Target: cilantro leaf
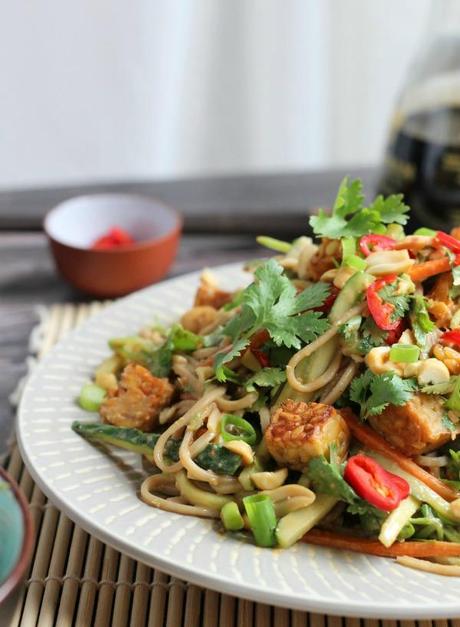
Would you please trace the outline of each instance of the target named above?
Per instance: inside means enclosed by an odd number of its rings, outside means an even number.
[[[387,513],[378,509],[362,499],[358,499],[355,503],[349,504],[346,511],[350,514],[359,516],[359,521],[360,527],[366,531],[376,534],[379,532],[383,522],[387,515]]]
[[[403,294],[397,294],[397,282],[385,285],[378,293],[379,297],[385,302],[393,305],[394,309],[391,315],[391,320],[394,321],[404,317],[410,307],[411,295]]]
[[[449,417],[448,415],[443,415],[441,421],[443,427],[449,431],[453,433],[456,432],[456,427],[455,425]]]
[[[448,479],[457,481],[460,480],[460,451],[456,451],[450,448],[449,453],[450,458],[446,468],[446,474]]]
[[[384,231],[383,224],[396,223],[403,225],[408,221],[407,211],[409,207],[402,202],[402,195],[393,195],[386,198],[379,196],[367,207],[363,206],[364,197],[362,191],[362,183],[358,180],[350,181],[346,176],[341,183],[331,213],[320,210],[317,216],[310,217],[310,225],[317,236],[338,239],[345,237],[358,237],[373,232],[378,233]]]
[[[423,350],[426,348],[426,344],[427,334],[434,330],[436,326],[429,316],[425,299],[421,294],[414,297],[412,309],[410,316],[411,324],[415,339],[418,346]]]
[[[276,387],[286,381],[286,374],[284,370],[280,368],[273,367],[271,368],[263,368],[247,380],[245,386],[247,391],[255,391],[255,385],[262,387]]]
[[[450,394],[454,389],[457,378],[458,377],[450,377],[450,380],[447,382],[426,385],[421,388],[421,392],[425,394],[441,395]]]
[[[403,201],[403,194],[396,194],[395,195],[391,195],[385,198],[381,195],[377,196],[373,202],[369,207],[369,209],[377,211],[379,213],[381,222],[386,223],[384,224],[397,223],[403,225],[407,223],[410,216],[406,215],[409,210],[409,206],[405,205]]]
[[[323,282],[318,282],[305,289],[295,299],[295,306],[293,310],[294,314],[303,312],[307,310],[316,308],[321,306],[329,295],[331,286]]]
[[[318,493],[337,497],[351,504],[355,502],[359,498],[351,487],[343,477],[343,465],[332,462],[328,462],[324,456],[319,456],[310,460],[307,471],[307,475],[311,482],[313,490]]]
[[[328,321],[324,318],[320,312],[310,311],[304,314],[287,318],[281,317],[271,316],[271,320],[267,320],[265,327],[268,331],[276,346],[284,345],[288,348],[300,348],[301,344],[299,338],[305,343],[309,343],[325,332],[329,326]]]
[[[224,338],[223,331],[223,327],[219,326],[216,330],[209,334],[203,337],[203,345],[205,348],[212,347],[216,346],[221,343]]]
[[[142,351],[142,359],[141,363],[147,367],[153,375],[162,378],[168,376],[171,370],[172,358],[174,347],[173,341],[171,335],[169,335],[163,345],[151,352],[146,351]]]
[[[460,266],[453,266],[452,270],[453,284],[454,287],[459,287],[460,285]]]
[[[379,347],[385,344],[389,333],[379,328],[371,316],[368,317],[366,317],[360,328],[361,338],[358,344],[358,352],[365,355],[374,347]]]
[[[385,373],[381,375],[377,375],[367,369],[362,375],[354,380],[350,387],[350,399],[361,406],[361,418],[365,418],[370,415],[377,415],[383,412],[388,405],[403,405],[411,399],[413,393],[416,388],[416,383],[410,379],[403,379],[393,372]]]
[[[234,359],[239,356],[244,349],[248,346],[249,340],[245,339],[241,339],[236,341],[228,352],[224,353],[220,353],[215,357],[214,364],[214,368],[216,377],[219,382],[224,382],[230,379],[228,373],[228,369],[225,368],[224,365],[231,362]]]
[[[261,329],[266,329],[274,342],[278,347],[283,345],[289,348],[300,348],[302,342],[310,342],[325,331],[328,327],[328,322],[319,312],[309,311],[299,314],[307,309],[321,307],[328,293],[328,288],[320,283],[304,290],[298,297],[295,286],[284,273],[282,268],[273,258],[256,270],[254,282],[244,290],[241,299],[241,311],[228,322],[223,331],[225,335],[229,336],[233,341],[241,337],[248,338]]]

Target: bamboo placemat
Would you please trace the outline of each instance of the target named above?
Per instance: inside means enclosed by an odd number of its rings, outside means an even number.
[[[25,583],[19,592],[7,627],[105,627],[111,625],[115,627],[215,627],[397,627],[398,621],[363,620],[328,616],[288,610],[251,602],[205,589],[167,575],[125,556],[86,533],[51,504],[33,481],[15,446],[5,466],[18,482],[29,501],[36,532],[34,552]],[[38,354],[39,358],[65,334],[103,306],[100,302],[89,305],[54,305],[51,309],[42,333]],[[399,627],[449,627],[460,627],[460,620],[402,621]],[[4,625],[0,607],[0,625]]]

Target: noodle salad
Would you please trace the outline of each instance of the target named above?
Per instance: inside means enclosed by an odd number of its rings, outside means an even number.
[[[193,306],[169,329],[151,325],[135,335],[110,340],[111,355],[95,370],[94,381],[82,387],[79,402],[84,409],[99,413],[101,421],[73,423],[73,430],[90,441],[133,450],[146,458],[147,475],[139,490],[144,503],[170,512],[215,519],[219,528],[261,546],[286,548],[299,541],[396,558],[401,564],[440,574],[460,575],[460,377],[460,228],[449,234],[422,228],[409,235],[404,232],[409,210],[399,195],[379,197],[366,206],[360,180],[343,179],[332,210],[309,218],[316,241],[304,235],[290,243],[263,236],[257,241],[278,253],[272,258],[251,264],[252,284],[233,293],[218,285],[209,271],[203,272]]]

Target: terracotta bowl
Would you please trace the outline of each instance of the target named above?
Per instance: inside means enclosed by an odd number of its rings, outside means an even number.
[[[64,278],[79,290],[98,297],[114,297],[123,295],[146,286],[161,279],[168,271],[176,255],[183,221],[178,212],[156,200],[141,196],[124,194],[96,194],[73,198],[62,203],[48,213],[44,221],[44,229],[48,237],[57,268]],[[91,250],[91,244],[115,226],[123,228],[136,240],[135,244],[107,250]]]
[[[27,501],[14,480],[0,466],[0,605],[23,579],[30,559],[33,546],[34,534],[32,520]]]

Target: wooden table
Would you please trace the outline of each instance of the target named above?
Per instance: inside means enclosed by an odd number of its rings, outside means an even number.
[[[254,234],[265,233],[281,237],[290,237],[307,232],[307,209],[330,205],[344,171],[326,171],[308,174],[279,174],[155,182],[129,182],[0,192],[0,454],[10,431],[13,413],[7,398],[25,371],[25,361],[28,351],[28,337],[37,320],[37,306],[56,302],[74,302],[89,299],[74,290],[56,275],[41,226],[45,212],[64,199],[81,194],[108,191],[120,191],[144,194],[157,197],[181,210],[185,219],[185,230],[179,254],[170,274],[172,276],[201,268],[260,256],[262,250],[255,244]],[[376,173],[373,168],[362,169],[350,168],[349,175],[362,177],[368,192],[373,190]]]

